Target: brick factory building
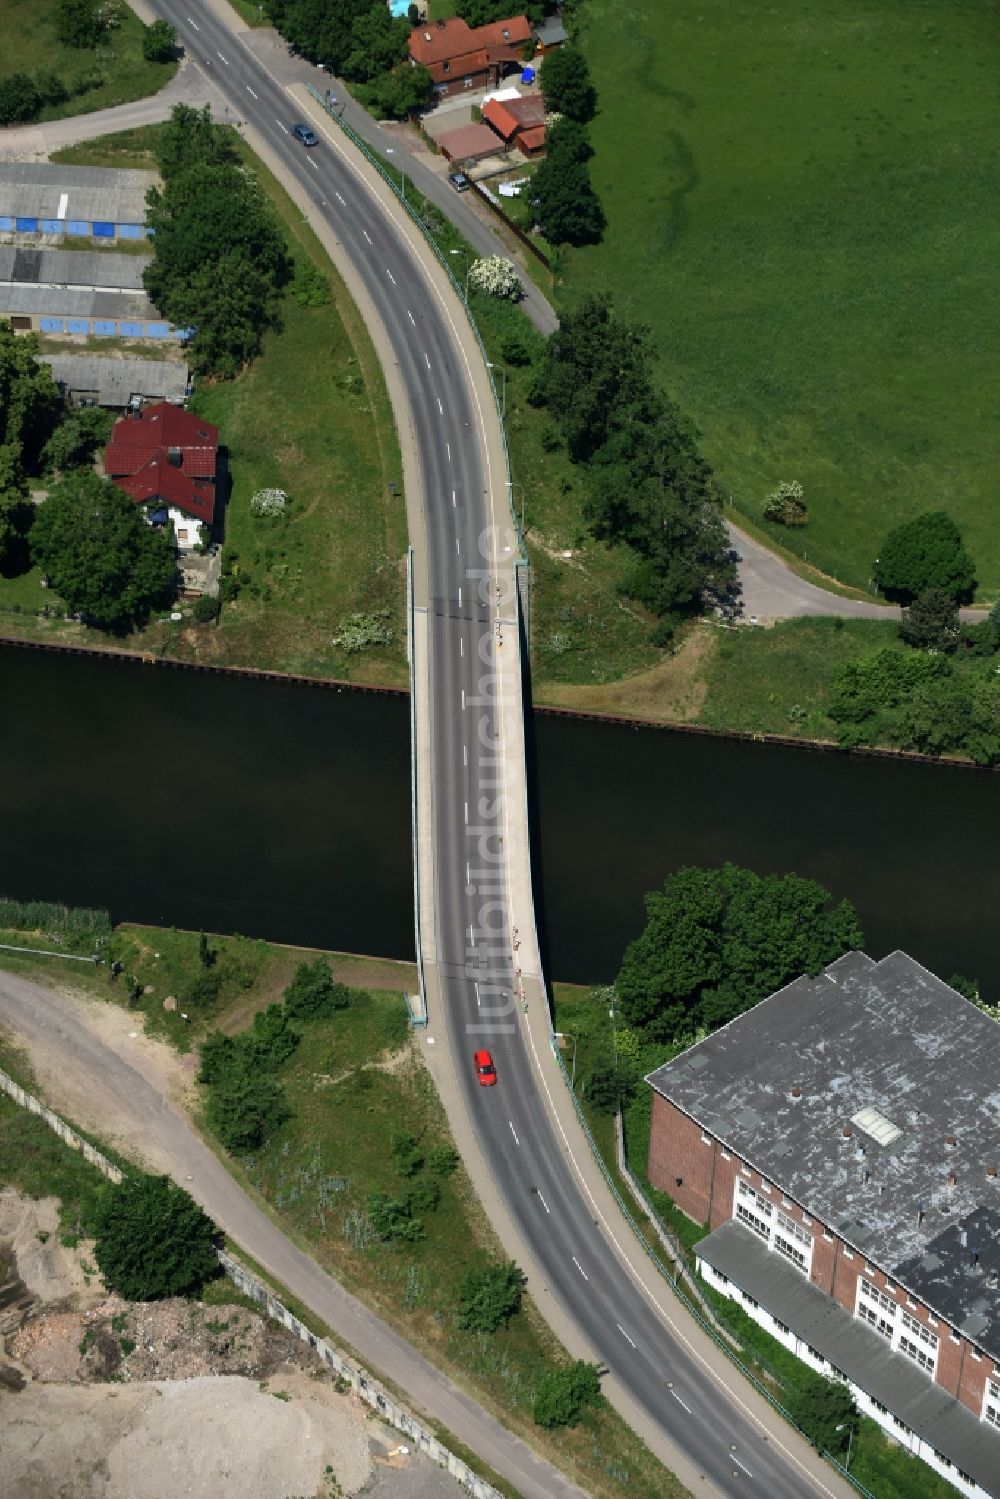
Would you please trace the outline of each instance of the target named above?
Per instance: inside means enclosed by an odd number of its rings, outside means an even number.
[[[650,1075],[653,1096],[648,1178],[709,1232],[694,1250],[703,1277],[815,1370],[849,1384],[861,1411],[971,1499],[1000,1493],[1000,1025],[903,952],[876,961],[853,951],[814,977],[801,977]]]

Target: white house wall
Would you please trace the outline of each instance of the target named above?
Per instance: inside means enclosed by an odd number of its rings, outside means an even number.
[[[704,1280],[718,1292],[735,1301],[748,1316],[789,1351],[815,1371],[825,1376],[847,1384],[860,1411],[878,1424],[891,1439],[922,1460],[967,1499],[989,1499],[987,1492],[974,1482],[961,1479],[953,1465],[945,1465],[932,1448],[911,1431],[897,1424],[891,1412],[885,1411],[862,1389],[838,1371],[743,1291],[730,1279],[722,1275],[704,1260],[697,1258],[697,1270]]]

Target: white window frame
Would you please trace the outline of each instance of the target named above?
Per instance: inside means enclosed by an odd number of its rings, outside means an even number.
[[[777,1252],[807,1277],[810,1273],[814,1240],[811,1234],[791,1217],[778,1209],[741,1177],[737,1177],[734,1186],[733,1217],[741,1222],[766,1243],[769,1250]],[[764,1184],[763,1191],[769,1190]]]
[[[1000,1381],[993,1379],[987,1379],[984,1390],[983,1407],[981,1419],[1000,1429]]]

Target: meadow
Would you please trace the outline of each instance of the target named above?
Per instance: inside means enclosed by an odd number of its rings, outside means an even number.
[[[1000,594],[1000,542],[993,518],[1000,436],[995,414],[997,303],[993,233],[998,163],[987,147],[998,121],[994,82],[1000,57],[995,6],[980,0],[677,0],[590,0],[583,10],[583,44],[602,102],[591,129],[596,155],[590,168],[610,222],[601,246],[564,254],[557,295],[564,307],[586,293],[610,288],[620,311],[651,325],[661,356],[663,382],[697,424],[722,488],[752,518],[780,480],[800,480],[810,519],[801,531],[766,526],[771,536],[841,581],[866,589],[880,541],[891,526],[927,508],[945,508],[961,526],[979,568],[980,599]]]

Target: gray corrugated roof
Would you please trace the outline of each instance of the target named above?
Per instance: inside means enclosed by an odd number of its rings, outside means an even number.
[[[696,1246],[696,1254],[732,1281],[875,1400],[879,1401],[921,1438],[971,1476],[990,1494],[1000,1496],[1000,1433],[982,1421],[903,1356],[893,1352],[878,1333],[842,1308],[734,1220],[730,1220]]]
[[[986,1298],[975,1340],[1000,1356],[1000,1298],[988,1278],[1000,1259],[1000,1223],[989,1216],[1000,1212],[1000,1177],[988,1177],[987,1168],[1000,1166],[1000,1025],[906,955],[897,952],[877,963],[861,953],[850,953],[813,978],[803,976],[649,1076],[652,1086],[740,1154],[816,1217],[823,1220],[939,1313],[962,1326]],[[865,1107],[873,1107],[901,1132],[885,1147],[850,1120]],[[916,1270],[930,1249],[944,1255],[949,1269],[934,1281]],[[982,1242],[980,1260],[973,1264],[974,1244],[961,1245],[961,1231],[972,1223]]]
[[[159,180],[155,173],[90,167],[77,167],[45,162],[0,162],[0,215],[30,216],[144,224],[146,220],[146,191]],[[63,193],[67,199],[65,213],[58,214]]]
[[[49,364],[56,381],[68,391],[96,391],[100,405],[125,408],[134,396],[152,399],[183,400],[187,392],[188,372],[186,364],[170,360],[148,360],[129,356],[71,355],[39,355],[40,360]]]
[[[19,285],[0,284],[0,316],[8,317],[17,313],[59,317],[92,317],[108,319],[122,318],[132,320],[160,320],[160,314],[144,294],[132,292],[116,292],[79,288],[56,289]]]
[[[0,283],[39,284],[96,288],[118,288],[142,291],[142,273],[153,257],[109,252],[74,251],[0,244]]]

